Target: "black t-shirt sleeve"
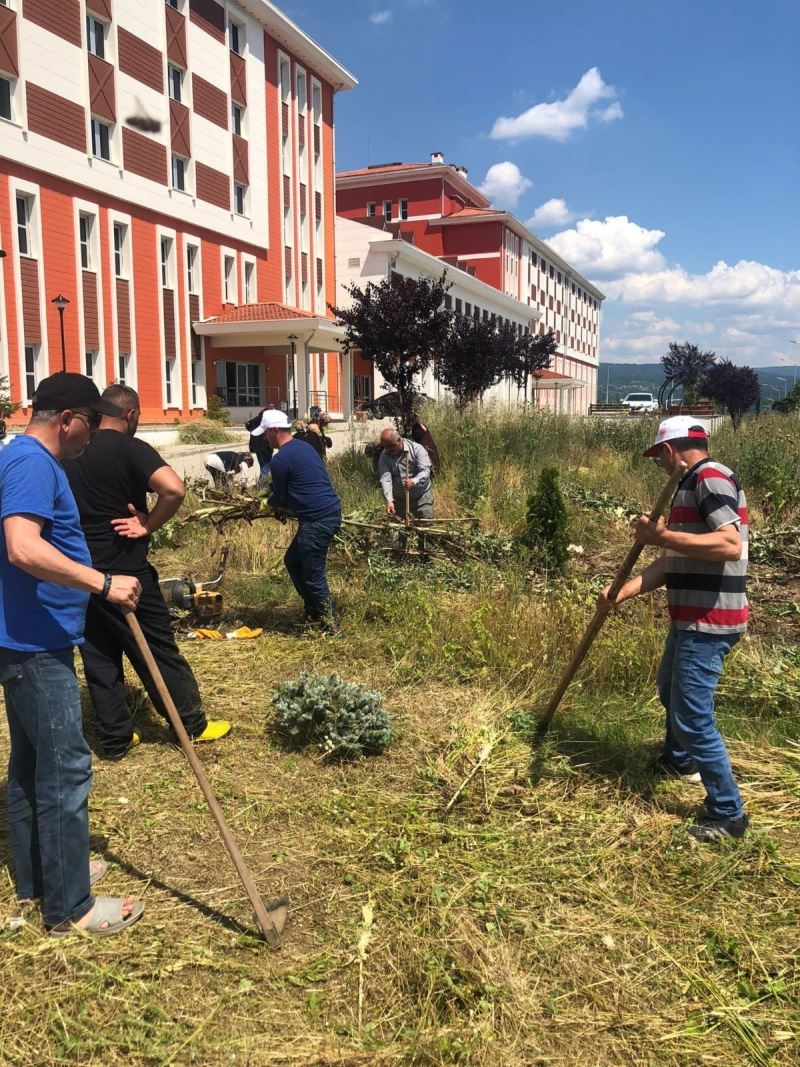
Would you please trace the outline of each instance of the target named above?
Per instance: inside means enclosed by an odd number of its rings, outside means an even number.
[[[153,473],[167,464],[157,451],[149,444],[137,438],[129,438],[130,445],[129,454],[129,462],[135,478],[139,482],[148,485]]]

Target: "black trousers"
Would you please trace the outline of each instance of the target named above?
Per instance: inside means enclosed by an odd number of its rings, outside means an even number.
[[[80,648],[87,684],[96,716],[100,752],[110,758],[123,754],[132,739],[133,720],[126,703],[123,664],[123,654],[127,657],[146,690],[156,710],[166,719],[167,712],[135,643],[132,632],[120,609],[97,596],[91,596],[87,612],[83,644]],[[189,736],[197,736],[206,728],[206,721],[196,680],[189,665],[178,649],[173,635],[168,608],[159,589],[157,571],[150,565],[137,575],[143,588],[136,616]]]

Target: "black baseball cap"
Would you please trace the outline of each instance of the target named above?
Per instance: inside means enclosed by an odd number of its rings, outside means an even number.
[[[92,380],[84,375],[68,372],[58,372],[42,380],[39,384],[33,396],[32,405],[34,411],[62,411],[84,407],[103,415],[114,417],[120,417],[124,414],[123,409],[102,399],[101,394]]]

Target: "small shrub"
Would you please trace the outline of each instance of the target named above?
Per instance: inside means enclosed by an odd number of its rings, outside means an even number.
[[[535,554],[534,562],[552,571],[563,572],[568,558],[568,522],[564,499],[558,484],[558,471],[552,467],[546,467],[540,474],[536,490],[529,496],[526,514],[526,527],[522,542]]]
[[[216,394],[211,394],[208,398],[206,414],[208,419],[222,424],[226,426],[230,425],[230,413],[220,397]]]
[[[272,703],[276,710],[275,726],[278,734],[294,746],[314,745],[326,758],[343,760],[381,753],[391,741],[393,732],[389,718],[382,706],[382,696],[379,692],[368,690],[357,684],[344,682],[336,673],[326,676],[302,672],[297,679],[285,683],[273,694]]]
[[[185,444],[208,444],[229,443],[231,439],[218,422],[198,420],[182,424],[179,429],[179,440]]]

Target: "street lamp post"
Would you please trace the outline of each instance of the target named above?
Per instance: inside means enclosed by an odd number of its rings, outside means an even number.
[[[787,391],[787,379],[776,375],[777,380],[783,382],[783,395],[786,399]]]
[[[64,322],[64,312],[70,301],[60,294],[51,301],[56,307],[59,313],[60,323],[61,352],[62,360],[62,372],[66,372],[66,356],[65,345]]]
[[[297,399],[297,379],[296,356],[296,344],[298,339],[296,335],[290,334],[288,337],[291,347],[292,369],[293,399],[293,411],[292,418],[295,419],[298,417]]]
[[[790,360],[784,357],[779,357],[780,361],[789,365],[792,365],[794,369],[793,380],[793,386],[796,386],[797,382],[797,370],[798,362],[796,361]],[[792,341],[791,343],[797,344],[799,342]]]

